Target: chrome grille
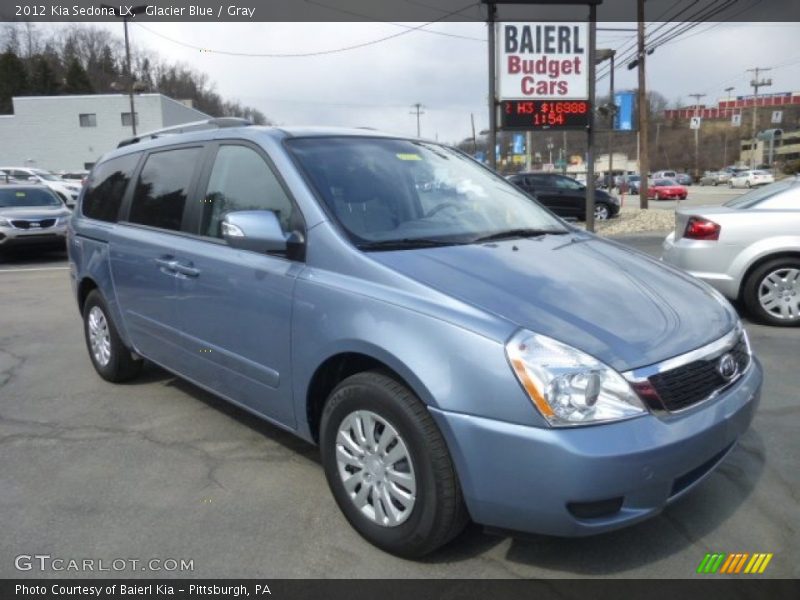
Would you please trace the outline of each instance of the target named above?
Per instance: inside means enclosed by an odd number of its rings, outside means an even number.
[[[698,360],[662,373],[651,376],[649,380],[657,392],[664,409],[672,412],[684,409],[705,399],[715,392],[729,385],[733,381],[723,378],[718,369],[719,356],[706,360]],[[736,361],[739,374],[745,371],[749,364],[750,358],[745,339],[742,336],[730,351]]]
[[[56,223],[56,219],[52,218],[47,219],[35,220],[22,220],[20,219],[11,221],[12,226],[18,229],[43,229],[51,227]],[[34,224],[33,227],[30,225]]]
[[[680,356],[669,359],[657,364],[632,370],[623,374],[644,403],[654,412],[676,412],[689,408],[713,397],[739,379],[748,368],[752,360],[748,339],[742,327],[738,325],[735,329],[716,341]],[[727,367],[731,372],[724,376],[721,362],[728,353]]]

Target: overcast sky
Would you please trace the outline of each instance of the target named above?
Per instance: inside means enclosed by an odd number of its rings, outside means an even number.
[[[402,134],[416,134],[416,123],[411,104],[423,103],[422,136],[453,143],[470,135],[470,113],[474,113],[477,130],[487,128],[487,55],[484,23],[439,23],[427,29],[470,38],[452,37],[416,31],[357,49],[314,57],[284,58],[233,56],[214,52],[290,54],[332,50],[393,35],[420,24],[361,23],[146,23],[130,27],[132,45],[158,53],[163,58],[183,62],[207,74],[221,95],[257,107],[276,123],[374,127]],[[648,87],[664,94],[672,102],[680,98],[689,104],[689,93],[705,93],[707,104],[725,96],[724,88],[734,86],[733,95],[752,93],[746,68],[772,66],[773,87],[761,89],[761,93],[800,91],[800,23],[719,23],[700,25],[669,44],[660,47],[648,58]],[[598,47],[618,48],[622,53],[633,44],[634,32],[598,32]],[[630,89],[636,86],[636,70],[617,69],[616,89]],[[209,48],[209,53],[180,45],[156,34],[193,46]],[[634,28],[636,23],[599,24],[603,27]],[[598,83],[598,93],[608,93],[607,77]],[[122,26],[110,23],[100,25],[120,34]],[[648,26],[653,31],[662,23]]]

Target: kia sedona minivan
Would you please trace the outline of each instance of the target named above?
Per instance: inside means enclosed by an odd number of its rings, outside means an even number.
[[[128,139],[94,166],[68,229],[71,275],[91,362],[102,378],[116,383],[136,377],[145,359],[319,446],[332,495],[351,525],[374,545],[401,556],[420,557],[453,539],[469,520],[497,529],[580,537],[630,525],[653,516],[698,484],[723,461],[750,424],[759,401],[763,373],[735,311],[726,300],[706,284],[646,256],[568,225],[508,182],[459,151],[437,143],[359,130],[254,127],[228,119],[175,128]]]

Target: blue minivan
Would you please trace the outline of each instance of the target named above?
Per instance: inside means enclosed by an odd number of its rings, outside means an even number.
[[[91,361],[101,377],[114,383],[132,379],[146,359],[319,446],[325,473],[337,505],[360,535],[384,550],[410,558],[427,554],[455,537],[469,520],[495,529],[578,537],[608,531],[650,518],[703,480],[729,453],[752,420],[761,393],[762,371],[734,309],[708,285],[642,254],[570,226],[509,183],[458,150],[437,143],[358,130],[255,127],[224,118],[127,139],[94,166],[67,231],[71,273]]]

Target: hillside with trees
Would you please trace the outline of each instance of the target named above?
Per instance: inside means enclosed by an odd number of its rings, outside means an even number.
[[[0,23],[0,115],[13,113],[12,96],[125,93],[132,75],[134,90],[139,93],[157,92],[179,100],[191,100],[195,108],[213,116],[233,116],[247,118],[257,124],[270,124],[263,112],[233,100],[223,99],[209,82],[207,76],[187,66],[168,62],[152,52],[136,48],[131,51],[131,75],[127,70],[123,38],[103,29],[86,25],[73,25],[57,29],[49,29],[29,23]]]

